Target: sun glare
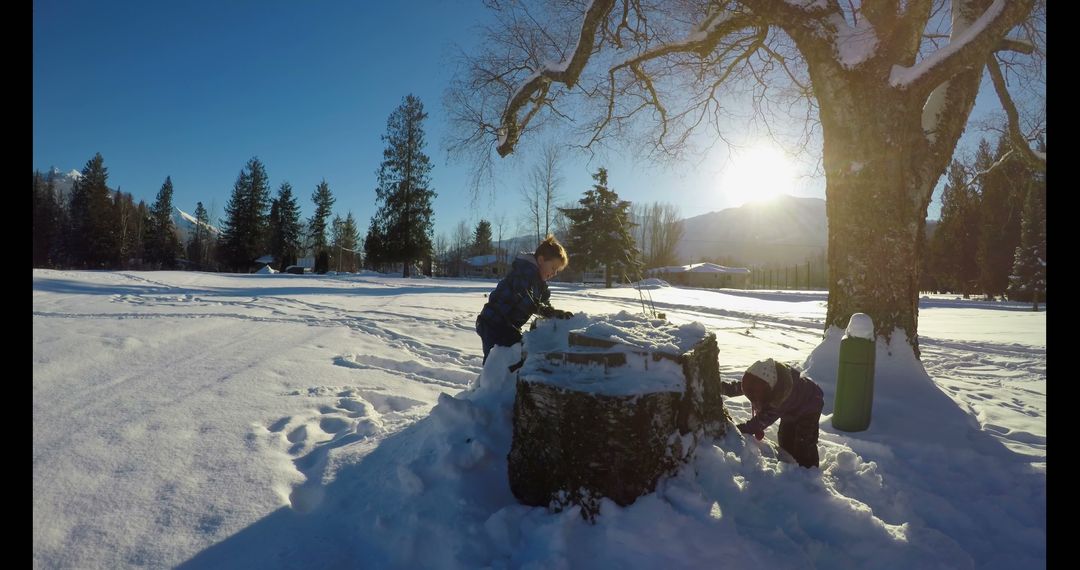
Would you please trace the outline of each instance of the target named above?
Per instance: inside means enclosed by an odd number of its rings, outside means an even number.
[[[789,158],[783,153],[771,146],[757,146],[742,150],[735,150],[720,177],[719,189],[726,201],[737,206],[751,202],[766,201],[794,191],[795,187],[794,168]]]

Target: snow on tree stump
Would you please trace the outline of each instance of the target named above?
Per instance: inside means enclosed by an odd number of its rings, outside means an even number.
[[[580,315],[568,321],[544,320],[525,336],[526,363],[518,375],[513,420],[513,438],[508,460],[511,491],[521,503],[560,510],[573,503],[582,506],[582,516],[591,521],[598,511],[600,499],[605,496],[621,506],[629,505],[642,495],[653,491],[661,477],[672,474],[683,464],[692,461],[698,441],[704,436],[722,436],[730,418],[723,406],[720,392],[716,336],[697,323],[677,327],[665,321],[624,313],[594,317]]]

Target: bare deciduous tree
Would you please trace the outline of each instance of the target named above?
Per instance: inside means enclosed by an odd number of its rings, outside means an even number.
[[[556,202],[559,197],[558,189],[563,180],[559,170],[560,150],[553,144],[549,144],[544,147],[541,155],[530,171],[529,182],[522,187],[521,192],[526,204],[526,216],[530,224],[534,227],[538,242],[550,233],[557,213]]]
[[[458,276],[462,276],[464,272],[464,259],[468,256],[468,252],[472,241],[473,234],[467,221],[465,220],[460,220],[454,230],[452,241],[452,256],[453,272]]]
[[[878,334],[888,342],[897,331],[918,352],[917,325],[919,240],[934,187],[948,165],[969,119],[983,74],[988,72],[1008,117],[1015,149],[1024,159],[1043,166],[1046,155],[1030,148],[1045,123],[1045,110],[1036,103],[1045,95],[1045,2],[1041,0],[867,0],[561,0],[542,3],[488,1],[498,20],[446,97],[453,122],[461,128],[454,150],[479,160],[481,172],[495,157],[512,154],[526,134],[551,124],[573,124],[583,148],[603,147],[616,138],[641,144],[649,157],[679,157],[692,145],[692,136],[711,126],[710,139],[722,140],[733,124],[755,126],[782,140],[793,119],[804,127],[795,142],[822,141],[829,231],[829,302],[825,326],[845,326],[853,311],[871,314]],[[1000,68],[1011,72],[1012,88],[1030,91],[1025,101],[1035,101],[1034,120],[1022,118]]]
[[[676,245],[683,235],[683,226],[679,209],[672,204],[665,202],[653,202],[648,204],[636,202],[631,209],[631,215],[636,224],[635,238],[641,251],[643,264],[646,269],[678,264]]]

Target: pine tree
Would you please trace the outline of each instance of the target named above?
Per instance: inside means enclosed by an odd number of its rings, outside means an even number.
[[[332,244],[331,248],[334,268],[339,271],[355,272],[357,268],[356,257],[356,252],[359,240],[358,228],[350,211],[346,218],[342,219],[338,214],[332,222]]]
[[[978,240],[980,232],[978,204],[979,196],[968,182],[964,166],[958,161],[953,161],[949,171],[949,176],[942,195],[941,219],[934,236],[931,251],[935,258],[933,266],[940,283],[950,291],[968,295],[977,289],[979,274],[977,258]]]
[[[382,265],[388,261],[385,254],[386,251],[382,241],[385,231],[379,224],[378,218],[373,216],[370,221],[369,226],[364,242],[364,266],[369,269],[376,270],[380,270]]]
[[[425,144],[422,124],[427,115],[419,98],[410,94],[404,98],[402,103],[390,116],[387,123],[387,133],[381,137],[386,143],[383,160],[378,171],[377,202],[381,204],[370,225],[366,247],[372,250],[381,262],[403,262],[403,276],[409,276],[414,261],[430,257],[432,249],[433,220],[432,201],[437,194],[430,187],[431,161],[423,151]]]
[[[132,247],[131,256],[138,261],[140,267],[142,267],[147,257],[147,243],[145,239],[147,229],[151,223],[151,215],[149,206],[141,199],[136,206],[134,219],[136,224],[133,232],[135,239]]]
[[[150,210],[151,219],[147,229],[147,260],[156,268],[171,269],[175,267],[175,260],[180,251],[180,245],[172,219],[173,208],[172,203],[173,187],[170,176],[167,176]]]
[[[224,225],[220,251],[223,263],[234,271],[248,271],[254,260],[264,254],[268,245],[268,226],[269,190],[268,178],[264,167],[257,157],[253,157],[241,171],[234,186],[233,192],[225,209],[227,218]]]
[[[1006,292],[1013,263],[1013,253],[1020,240],[1020,214],[1023,208],[1024,190],[1031,182],[1031,174],[1019,160],[1011,160],[995,168],[983,177],[980,184],[981,202],[980,210],[981,228],[977,256],[980,273],[979,280],[981,291],[989,297],[1000,296]],[[1011,148],[1005,135],[999,138],[993,158],[989,157],[988,144],[984,141],[980,146],[976,166],[976,170],[985,171],[992,163],[1001,159]]]
[[[640,256],[632,234],[633,224],[629,218],[630,201],[619,200],[618,194],[607,186],[607,171],[602,166],[592,177],[596,182],[592,189],[586,191],[583,198],[579,200],[579,208],[559,208],[570,220],[569,253],[583,271],[601,265],[605,267],[605,285],[610,287],[615,276],[627,279],[640,279]]]
[[[326,181],[322,180],[313,193],[312,198],[315,205],[315,212],[308,222],[313,253],[316,257],[327,248],[327,239],[326,232],[328,219],[335,200]]]
[[[194,263],[197,268],[201,268],[206,259],[206,254],[207,242],[209,238],[209,232],[207,224],[207,213],[201,201],[198,202],[195,210],[196,226],[188,245],[188,259]]]
[[[479,222],[474,232],[473,243],[471,248],[473,256],[487,255],[492,253],[494,250],[492,243],[492,231],[490,222],[482,219]]]
[[[96,153],[87,163],[82,171],[82,175],[73,185],[71,194],[69,231],[65,240],[73,261],[78,266],[93,268],[112,268],[118,265],[120,249],[111,194],[107,184],[108,173],[100,153]]]
[[[291,185],[287,182],[283,182],[279,189],[277,198],[272,202],[270,221],[271,230],[270,249],[279,270],[283,270],[288,266],[296,264],[301,250],[301,233],[300,212],[296,199],[292,193]]]
[[[32,220],[33,228],[33,267],[49,267],[55,264],[54,254],[60,232],[59,224],[60,220],[59,204],[56,199],[55,190],[55,184],[52,176],[43,177],[40,171],[35,170],[33,176],[33,216]]]
[[[1021,226],[1021,241],[1014,254],[1014,263],[1009,290],[1009,299],[1030,300],[1033,304],[1033,310],[1037,311],[1040,299],[1045,299],[1046,281],[1046,258],[1045,213],[1038,188],[1032,187],[1026,197]]]
[[[138,258],[136,251],[142,251],[144,237],[139,230],[144,227],[138,218],[139,213],[134,203],[133,196],[129,193],[124,193],[118,188],[114,194],[113,203],[117,215],[120,249],[121,267],[129,267],[132,260]]]

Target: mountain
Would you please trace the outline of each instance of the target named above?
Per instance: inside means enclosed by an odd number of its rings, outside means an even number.
[[[59,197],[66,200],[70,195],[71,189],[75,182],[83,177],[79,170],[72,170],[66,173],[61,171],[53,166],[51,173],[53,177],[53,181]]]
[[[187,243],[197,224],[196,217],[174,206],[172,216],[172,220],[182,243]],[[51,171],[56,189],[60,197],[65,200],[69,197],[72,185],[83,176],[77,169],[65,173],[54,167]],[[221,230],[208,224],[204,224],[208,231],[216,237],[221,235]],[[114,188],[109,188],[110,192],[115,192]]]
[[[681,261],[688,263],[711,259],[737,265],[794,264],[818,257],[825,253],[828,237],[825,203],[824,199],[783,196],[766,202],[751,203],[689,218],[683,220],[683,239],[677,243],[676,251]]]
[[[182,243],[186,244],[191,238],[197,225],[196,218],[192,215],[185,212],[174,206],[172,217],[172,221]],[[215,237],[220,237],[221,230],[204,222],[203,226]]]

